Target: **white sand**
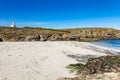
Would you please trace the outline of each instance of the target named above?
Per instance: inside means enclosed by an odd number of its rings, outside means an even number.
[[[88,55],[94,55],[101,56],[106,55],[105,53],[101,53],[93,50],[84,48],[86,46],[88,46],[88,43],[82,42],[61,42],[55,41],[57,42],[4,42],[0,43],[0,80],[55,80],[59,77],[72,77],[75,75],[71,73],[70,74],[67,68],[66,70],[66,66],[73,63],[78,63],[78,62],[75,58],[71,58],[66,55],[81,55],[79,56]]]

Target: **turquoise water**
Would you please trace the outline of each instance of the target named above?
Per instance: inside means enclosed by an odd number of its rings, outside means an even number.
[[[120,49],[120,40],[100,40],[102,41],[91,42],[91,43],[101,46],[103,46],[116,49]]]

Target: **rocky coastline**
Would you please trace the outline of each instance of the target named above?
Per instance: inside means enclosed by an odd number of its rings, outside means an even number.
[[[120,56],[118,55],[116,56],[104,56],[96,58],[89,58],[86,64],[85,65],[83,64],[71,64],[66,67],[69,68],[69,69],[77,72],[78,77],[70,78],[59,78],[56,80],[119,80],[120,76]]]
[[[69,29],[60,29],[62,30],[58,29],[60,30],[56,29],[52,29],[36,28],[14,28],[4,27],[0,27],[0,40],[3,41],[88,41],[103,40],[108,40],[115,39],[113,40],[120,39],[120,30],[109,28],[85,28]]]
[[[4,27],[0,27],[0,41],[3,42],[35,42],[54,41],[81,41],[79,42],[87,41],[106,40],[119,40],[120,38],[120,30],[109,28],[86,28],[68,29],[58,29],[60,30],[54,29],[35,28],[16,28]],[[81,53],[87,54],[88,53],[91,54],[95,53],[96,54],[97,52],[97,55],[103,53],[106,55],[101,57],[88,56],[84,56],[85,60],[83,58],[82,60],[86,61],[87,58],[88,60],[86,64],[76,63],[78,64],[71,64],[67,66],[67,68],[73,70],[71,71],[76,71],[77,75],[76,77],[72,78],[63,77],[56,79],[59,80],[119,80],[120,72],[120,56],[118,55],[111,55],[111,52],[106,49],[101,51],[99,51],[99,49],[91,47],[90,47],[87,42],[85,47],[81,42],[80,44],[77,42],[72,43],[70,42],[69,46],[74,45],[71,47],[73,48],[73,46],[78,47],[80,49],[81,49],[79,54],[82,55]],[[74,59],[76,60],[74,61],[79,61],[80,56],[79,58],[78,54],[72,54],[72,55],[67,52],[67,54],[66,55],[64,51],[62,53],[67,56],[67,58]],[[59,48],[65,47],[65,45],[68,45],[68,42],[66,43],[64,43],[63,42],[62,47]],[[54,44],[56,48],[56,44],[62,45],[60,43],[60,42],[58,43],[53,43]],[[47,42],[49,44],[45,44],[49,46],[52,43]],[[24,43],[19,43],[22,44],[20,48],[23,47]],[[60,58],[60,63],[62,58],[63,60],[63,55],[61,59]],[[27,52],[28,50],[28,46],[26,48]],[[7,45],[9,44],[6,43],[2,43]],[[6,53],[3,48],[3,54],[4,52]],[[32,44],[29,43],[30,47]],[[47,53],[48,56],[49,52],[49,50]],[[31,53],[32,57],[34,54]],[[34,44],[38,45],[39,44],[33,43]],[[67,50],[69,51],[70,50],[74,50],[72,49]],[[39,51],[35,53],[38,53],[39,55]],[[56,56],[58,57],[58,53]],[[29,45],[27,43],[25,44]],[[107,52],[109,54],[106,54]],[[112,77],[110,76],[111,74],[112,76]],[[105,56],[108,55],[110,56]],[[64,60],[63,63],[64,65]],[[8,43],[10,44],[12,43]],[[85,43],[83,44],[85,45]],[[51,48],[50,46],[49,48]],[[10,51],[12,51],[11,49]],[[66,60],[66,56],[65,59]],[[77,56],[77,60],[76,58]],[[44,76],[43,78],[45,78]],[[77,43],[77,46],[76,45]],[[10,46],[12,45],[9,45]],[[45,47],[46,49],[46,46]],[[35,49],[36,51],[36,48]],[[34,49],[33,50],[34,52]],[[91,51],[93,52],[90,52]],[[52,53],[53,55],[53,52]]]

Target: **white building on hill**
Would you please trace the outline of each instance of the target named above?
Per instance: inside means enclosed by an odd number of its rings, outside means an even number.
[[[9,26],[15,28],[16,27],[15,22],[11,22],[13,23]]]

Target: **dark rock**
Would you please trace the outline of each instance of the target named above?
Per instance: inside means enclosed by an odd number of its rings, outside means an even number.
[[[79,74],[82,74],[80,73],[85,74],[93,74],[98,73],[113,72],[120,72],[120,56],[105,56],[97,58],[92,58],[88,59],[88,62],[84,65],[82,64],[76,65],[74,64],[73,63],[74,67],[79,67],[77,69]],[[82,65],[83,67],[80,66]]]
[[[0,42],[3,42],[3,40],[4,39],[0,38]]]
[[[25,37],[25,41],[40,41],[40,36],[38,35],[28,35]]]
[[[62,40],[63,40],[63,33],[55,33],[57,34],[53,34],[50,38],[49,40],[51,41]]]

